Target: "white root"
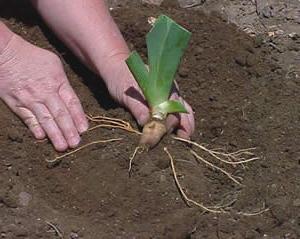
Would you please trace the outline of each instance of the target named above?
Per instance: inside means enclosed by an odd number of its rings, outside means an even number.
[[[255,150],[255,148],[251,148],[239,150],[235,152],[229,153],[225,153],[221,151],[211,150],[193,141],[185,139],[178,137],[172,137],[176,140],[187,143],[191,144],[204,151],[211,155],[213,158],[217,159],[222,162],[227,164],[234,165],[242,164],[251,162],[252,161],[259,159],[259,157],[254,157],[247,159],[244,158],[240,155],[248,155],[252,156],[254,155],[251,151]]]
[[[190,206],[192,204],[200,208],[205,211],[215,213],[226,213],[225,211],[220,208],[222,207],[209,207],[205,206],[201,203],[197,202],[192,199],[189,198],[184,191],[178,179],[177,173],[175,169],[174,160],[172,156],[166,147],[165,146],[164,150],[168,156],[170,160],[171,167],[174,179],[177,187],[182,197],[187,205]],[[216,210],[216,208],[218,209],[220,210]]]
[[[100,140],[94,141],[84,145],[76,149],[62,155],[58,156],[55,158],[51,160],[45,160],[49,163],[54,163],[63,158],[73,154],[85,148],[96,144],[105,143],[111,142],[120,141],[123,139],[121,138],[114,138],[116,139]]]
[[[138,153],[142,153],[144,150],[144,148],[140,146],[139,146],[137,147],[136,147],[133,153],[130,157],[129,166],[128,170],[129,176],[130,176],[132,168],[133,161]]]
[[[229,173],[223,169],[217,166],[206,160],[197,154],[195,151],[191,150],[190,151],[197,160],[198,162],[201,161],[213,168],[218,170],[222,172],[223,173],[234,182],[239,185],[243,185]]]

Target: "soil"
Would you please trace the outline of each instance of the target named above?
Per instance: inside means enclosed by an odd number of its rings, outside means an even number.
[[[148,16],[158,16],[161,12],[168,15],[192,31],[193,37],[180,67],[177,77],[181,94],[194,107],[196,118],[196,130],[192,140],[212,148],[222,147],[229,151],[252,147],[256,147],[255,153],[260,159],[240,167],[231,167],[212,161],[235,175],[243,178],[243,186],[236,185],[221,173],[203,164],[197,164],[186,145],[167,137],[154,149],[137,157],[133,166],[132,177],[128,176],[129,158],[138,142],[138,136],[119,130],[99,129],[84,135],[82,145],[95,140],[122,137],[123,141],[96,145],[65,158],[58,165],[46,163],[57,155],[49,142],[36,142],[22,123],[4,104],[0,102],[0,143],[0,238],[92,238],[207,238],[211,239],[230,238],[300,238],[300,150],[299,146],[300,124],[300,86],[297,71],[290,71],[276,49],[256,35],[250,36],[216,12],[206,14],[198,10],[193,11],[164,4],[160,7],[143,4],[133,1],[125,6],[111,10],[131,48],[135,48],[145,56],[146,50],[144,37],[150,28],[147,22]],[[112,101],[100,79],[83,67],[67,49],[53,36],[34,11],[25,1],[0,1],[1,19],[14,31],[36,45],[53,51],[61,56],[70,81],[80,98],[86,111],[94,115],[103,115],[125,119],[137,127],[130,114]],[[189,208],[182,200],[175,184],[164,147],[168,148],[174,157],[181,184],[190,197],[207,205],[229,204],[230,213],[222,214],[208,213],[194,207]],[[292,58],[291,52],[299,50],[299,39],[285,38],[283,53]],[[268,211],[251,216],[246,213],[255,213],[267,207]],[[63,234],[55,233],[54,226]]]

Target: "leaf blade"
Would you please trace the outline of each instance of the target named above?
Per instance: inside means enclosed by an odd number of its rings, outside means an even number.
[[[178,24],[168,17],[162,14],[156,21],[153,28],[147,35],[147,43],[149,63],[149,80],[151,83],[152,91],[156,92],[156,99],[155,104],[158,104],[168,100],[170,92],[175,75],[177,69],[184,51],[188,44],[191,34],[191,33]]]
[[[154,111],[160,112],[165,114],[166,115],[170,113],[188,113],[187,109],[185,107],[181,102],[172,100],[168,100],[158,105],[154,108]]]
[[[151,104],[153,96],[152,95],[150,91],[149,84],[149,72],[139,54],[135,51],[134,50],[126,60],[126,63],[131,72],[136,80],[142,91],[147,101]]]

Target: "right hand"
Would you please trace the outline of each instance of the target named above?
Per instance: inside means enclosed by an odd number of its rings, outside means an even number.
[[[74,148],[80,143],[80,134],[87,130],[88,123],[79,100],[69,83],[60,60],[56,55],[46,50],[37,47],[27,42],[14,33],[7,45],[0,54],[0,97],[11,109],[15,113],[22,119],[37,139],[42,139],[48,136],[57,151],[64,151],[69,147]]]
[[[141,91],[136,81],[126,65],[125,60],[130,55],[126,54],[120,55],[114,58],[112,56],[110,59],[106,60],[107,64],[106,73],[106,77],[103,78],[112,97],[118,102],[129,110],[136,119],[138,121],[139,125],[143,126],[149,121],[150,117],[150,111],[148,107]],[[193,133],[195,129],[195,122],[194,113],[191,106],[180,96],[179,91],[177,84],[175,84],[171,92],[170,99],[180,101],[184,105],[188,112],[189,113],[185,113],[169,114],[166,120],[166,125],[169,133],[175,131],[178,136],[182,138],[189,139]]]

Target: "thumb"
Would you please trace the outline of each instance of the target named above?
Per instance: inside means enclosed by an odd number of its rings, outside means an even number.
[[[127,92],[126,93],[124,97],[124,105],[132,114],[137,121],[140,126],[142,126],[146,124],[150,118],[150,112],[148,107],[144,99],[142,99]]]

